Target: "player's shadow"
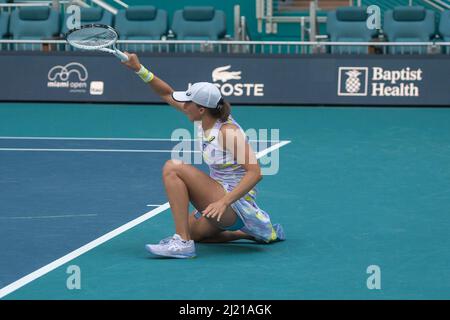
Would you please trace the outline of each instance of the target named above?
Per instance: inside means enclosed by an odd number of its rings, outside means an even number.
[[[196,249],[197,257],[207,257],[228,256],[243,255],[266,254],[267,251],[273,249],[273,246],[277,244],[275,243],[266,244],[243,240],[238,240],[238,241],[223,243],[196,243]],[[146,258],[153,259],[174,259],[169,257],[162,257],[151,255]]]
[[[197,248],[198,254],[205,255],[238,255],[242,254],[247,255],[252,254],[256,254],[264,252],[268,249],[268,246],[260,244],[253,242],[242,240],[244,241],[239,241],[224,243],[198,243]]]
[[[214,243],[196,242],[196,249],[197,257],[211,257],[235,255],[240,255],[259,254],[264,253],[265,255],[267,251],[274,249],[273,246],[276,246],[280,241],[269,243],[260,243],[248,240],[238,240],[236,241],[220,243]],[[154,255],[146,256],[147,259],[157,259],[161,260],[170,259],[174,259],[174,258],[158,256]]]

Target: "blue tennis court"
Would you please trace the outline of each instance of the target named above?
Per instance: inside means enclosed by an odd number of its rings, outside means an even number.
[[[197,244],[198,258],[184,261],[151,257],[144,249],[144,244],[157,241],[173,232],[173,223],[161,179],[161,169],[176,142],[171,141],[172,131],[179,127],[193,132],[193,125],[169,106],[46,104],[2,103],[0,107],[0,236],[2,247],[0,254],[0,292],[4,299],[382,299],[448,299],[450,290],[448,245],[450,192],[448,187],[450,150],[449,109],[429,108],[345,108],[235,107],[233,113],[244,128],[279,129],[279,140],[258,144],[260,153],[260,161],[273,166],[276,151],[279,158],[278,173],[265,177],[260,184],[258,202],[271,216],[273,221],[284,225],[287,241],[263,245],[244,240],[225,244]],[[369,290],[367,267],[376,265],[381,269],[381,290]],[[70,290],[67,285],[69,266],[77,266],[81,272],[81,289]]]

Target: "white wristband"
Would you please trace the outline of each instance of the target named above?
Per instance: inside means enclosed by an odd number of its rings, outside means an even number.
[[[152,81],[154,77],[154,74],[147,69],[142,65],[139,71],[135,73],[143,80],[143,81],[147,83]]]

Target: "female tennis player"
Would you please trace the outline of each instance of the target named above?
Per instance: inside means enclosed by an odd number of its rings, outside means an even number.
[[[261,170],[254,153],[247,141],[243,130],[230,114],[230,104],[223,99],[219,90],[214,84],[205,82],[194,83],[187,91],[175,91],[165,82],[141,65],[136,54],[125,53],[130,60],[123,63],[134,71],[166,102],[187,115],[190,121],[197,122],[203,158],[210,168],[210,176],[193,166],[177,160],[168,160],[163,168],[163,180],[175,223],[175,234],[162,240],[158,244],[146,245],[146,249],[153,254],[166,257],[185,258],[196,257],[195,242],[225,242],[243,239],[247,239],[263,243],[269,243],[286,239],[281,224],[272,224],[268,214],[259,208],[255,201],[256,191],[255,186],[262,179]],[[189,216],[189,201],[197,209]]]

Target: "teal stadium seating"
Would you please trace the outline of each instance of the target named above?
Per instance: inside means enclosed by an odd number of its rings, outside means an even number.
[[[10,19],[10,32],[13,39],[22,40],[40,40],[51,39],[59,34],[59,16],[58,12],[46,6],[42,6],[40,7],[25,7],[12,11]],[[32,49],[41,50],[40,46],[29,44],[17,44],[15,48],[19,50],[34,50]]]
[[[90,7],[92,8],[81,8],[80,12],[81,16],[81,25],[92,24],[96,24],[113,25],[113,16],[110,12],[106,11],[101,8],[97,7],[96,8]],[[61,33],[64,34],[68,31],[67,22],[68,15],[65,12],[63,19],[63,21],[61,29]]]
[[[4,39],[7,36],[8,32],[9,20],[9,16],[7,13],[1,12],[0,13],[0,39]],[[5,44],[1,44],[0,46],[0,50],[3,50],[7,48],[7,45]]]
[[[100,24],[112,26],[113,22],[113,15],[109,12],[102,9],[103,8],[95,7],[96,8],[90,7],[92,8],[80,8],[80,24],[81,26],[89,24]],[[61,31],[62,36],[69,31],[67,24],[67,20],[69,17],[67,13],[64,13],[62,22]],[[67,50],[73,51],[77,51],[81,50],[66,45],[65,48]]]
[[[168,20],[166,11],[157,9],[153,6],[135,6],[123,10],[119,10],[118,14],[115,17],[115,27],[119,34],[121,40],[159,40],[168,32]],[[151,52],[154,46],[148,45],[126,45],[120,47],[124,49],[137,51],[144,49]]]
[[[377,29],[369,29],[366,24],[368,15],[365,7],[341,7],[328,13],[327,22],[327,32],[329,36],[329,40],[333,42],[369,42],[373,37],[377,35]],[[368,46],[334,46],[330,49],[332,53],[368,53]]]
[[[206,7],[184,7],[184,9],[175,11],[171,28],[178,40],[217,40],[223,38],[226,33],[226,28],[225,13],[220,10],[215,10],[214,7],[204,6]]]
[[[431,10],[426,10],[425,8],[418,6],[399,6],[391,10],[386,11],[384,17],[383,31],[389,42],[424,42],[431,41],[435,33],[435,13]],[[397,46],[388,48],[389,53],[426,53],[426,48],[422,46]]]
[[[443,41],[448,42],[450,42],[450,9],[446,11],[442,12],[440,16],[439,29],[439,33]],[[450,46],[446,46],[448,47],[445,47],[444,52],[448,54],[450,53]]]
[[[221,40],[226,34],[226,20],[224,8],[219,10],[212,6],[186,6],[180,10],[176,4],[164,4],[163,9],[148,5],[138,5],[120,10],[115,17],[110,13],[98,7],[90,8],[81,8],[81,25],[94,23],[110,25],[114,25],[118,31],[121,40],[141,40],[145,39],[154,40],[159,39],[168,33],[169,19],[173,12],[170,29],[178,40]],[[439,15],[435,11],[418,6],[398,6],[391,10],[386,10],[384,14],[383,33],[387,42],[425,42],[432,41],[435,34],[439,33],[440,37],[439,41],[450,42],[450,10],[440,13],[440,20],[436,19],[435,15]],[[68,31],[66,23],[66,14],[61,14],[46,6],[16,8],[9,14],[5,11],[0,14],[0,38],[25,39],[51,39]],[[330,41],[337,42],[369,42],[377,35],[377,31],[368,29],[366,25],[367,14],[364,7],[341,7],[328,12],[328,21],[325,29]],[[368,46],[332,46],[329,51],[333,53],[368,53]],[[388,48],[388,53],[426,53],[426,46],[397,46]],[[179,51],[205,51],[205,46],[197,45],[167,45],[167,49],[177,47]],[[20,50],[41,50],[40,45],[22,44],[8,46]],[[129,45],[121,49],[132,51],[152,51],[154,47],[150,45],[132,47]],[[450,54],[450,46],[445,48],[445,52]],[[7,0],[0,0],[0,3],[11,2]],[[74,50],[67,46],[61,45],[67,49]],[[6,49],[4,44],[0,49]]]

